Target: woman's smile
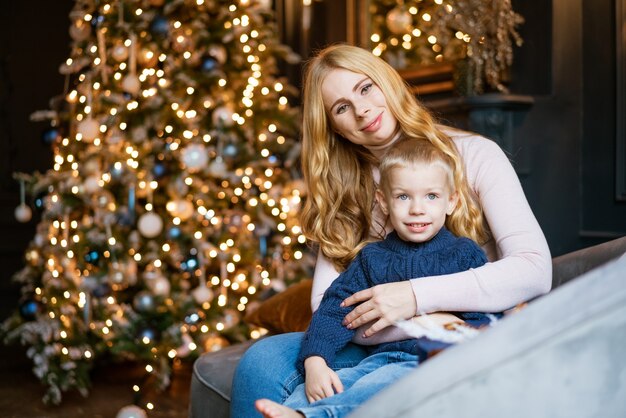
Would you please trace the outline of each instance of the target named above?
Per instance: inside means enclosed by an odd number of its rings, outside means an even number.
[[[361,131],[368,132],[376,132],[381,126],[383,113],[381,112],[377,117],[363,128],[362,127]]]

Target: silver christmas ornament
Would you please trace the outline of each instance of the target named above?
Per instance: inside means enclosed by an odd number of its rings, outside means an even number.
[[[207,166],[209,158],[208,157],[208,153],[204,145],[200,144],[190,144],[183,149],[182,152],[181,160],[188,171],[192,172],[196,172],[201,170]]]
[[[154,296],[148,291],[139,291],[135,296],[133,300],[133,305],[135,309],[139,312],[149,312],[153,311],[156,307],[156,302]]]

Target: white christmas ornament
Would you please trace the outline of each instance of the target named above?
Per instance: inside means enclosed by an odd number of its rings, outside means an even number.
[[[234,113],[229,107],[225,106],[220,106],[213,111],[212,116],[212,120],[215,125],[229,127],[233,125],[234,121],[232,117]]]
[[[149,282],[149,286],[153,293],[158,296],[167,296],[170,294],[170,290],[171,286],[169,281],[165,277],[161,276]]]
[[[15,209],[14,213],[15,217],[19,222],[24,223],[25,223],[31,220],[32,216],[32,212],[31,208],[27,205],[23,203],[19,205]]]
[[[387,26],[391,32],[397,35],[400,35],[408,33],[411,31],[412,21],[412,16],[407,10],[402,7],[396,7],[389,12],[386,17],[386,22]]]
[[[83,140],[88,142],[92,142],[99,135],[100,131],[100,124],[96,120],[91,117],[87,117],[87,118],[78,123],[77,132],[81,134]]]
[[[182,157],[181,159],[186,168],[191,172],[196,172],[206,167],[208,163],[208,154],[206,148],[201,144],[192,144],[185,147],[182,151]]]
[[[128,74],[122,81],[121,87],[124,91],[133,95],[137,95],[141,88],[141,83],[139,79],[136,75],[132,74]]]
[[[226,165],[221,157],[217,157],[211,164],[209,168],[209,172],[212,176],[217,177],[224,177],[227,173],[227,169]]]
[[[159,235],[163,228],[163,222],[161,218],[153,212],[148,212],[140,216],[138,223],[138,230],[144,237],[149,238],[153,238]]]
[[[120,409],[117,414],[115,418],[147,418],[146,412],[141,408],[137,406],[133,405],[129,405]]]
[[[90,194],[92,194],[100,190],[99,180],[98,177],[94,176],[90,176],[85,179],[85,180],[83,184],[84,191]]]
[[[213,294],[212,290],[208,288],[205,284],[201,284],[191,292],[194,299],[198,304],[202,304],[211,301],[213,298]]]

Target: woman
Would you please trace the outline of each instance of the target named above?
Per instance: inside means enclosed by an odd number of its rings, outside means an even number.
[[[320,245],[314,279],[311,307],[316,310],[326,289],[369,240],[382,238],[391,229],[374,200],[378,160],[389,146],[402,135],[427,139],[456,161],[455,176],[465,176],[483,211],[491,237],[481,243],[491,262],[479,268],[460,273],[380,285],[356,293],[343,302],[348,305],[359,304],[343,321],[350,328],[362,327],[355,342],[362,344],[373,344],[407,338],[391,324],[418,314],[442,311],[498,312],[549,291],[551,284],[551,257],[545,238],[527,202],[514,170],[505,155],[495,143],[477,135],[438,126],[430,115],[417,101],[397,72],[381,59],[360,48],[344,45],[336,45],[324,49],[308,63],[305,78],[303,102],[303,170],[309,193],[303,213],[303,226],[310,240]],[[293,333],[270,337],[253,345],[241,360],[233,380],[231,417],[257,417],[253,401],[263,397],[281,404],[304,378],[294,368],[303,334]],[[338,354],[332,368],[352,367],[365,357],[365,351],[353,344]]]

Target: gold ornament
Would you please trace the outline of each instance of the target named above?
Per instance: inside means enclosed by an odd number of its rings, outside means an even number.
[[[142,66],[147,67],[151,67],[155,66],[158,62],[158,57],[156,53],[151,50],[147,48],[142,48],[138,55],[138,61]]]
[[[174,201],[169,201],[166,205],[167,210],[172,216],[177,217],[184,221],[188,219],[192,216],[194,212],[194,208],[192,203],[185,199],[179,199]]]
[[[74,41],[79,42],[86,40],[91,34],[91,27],[89,23],[81,19],[73,22],[73,23],[70,27],[69,32],[71,37]]]
[[[391,32],[397,35],[400,35],[408,33],[411,31],[412,23],[412,16],[404,7],[398,6],[389,12],[386,17],[386,22],[387,26]]]
[[[128,49],[125,45],[121,44],[119,44],[114,46],[111,50],[111,55],[113,59],[119,62],[121,62],[127,59],[129,55],[129,53]]]

